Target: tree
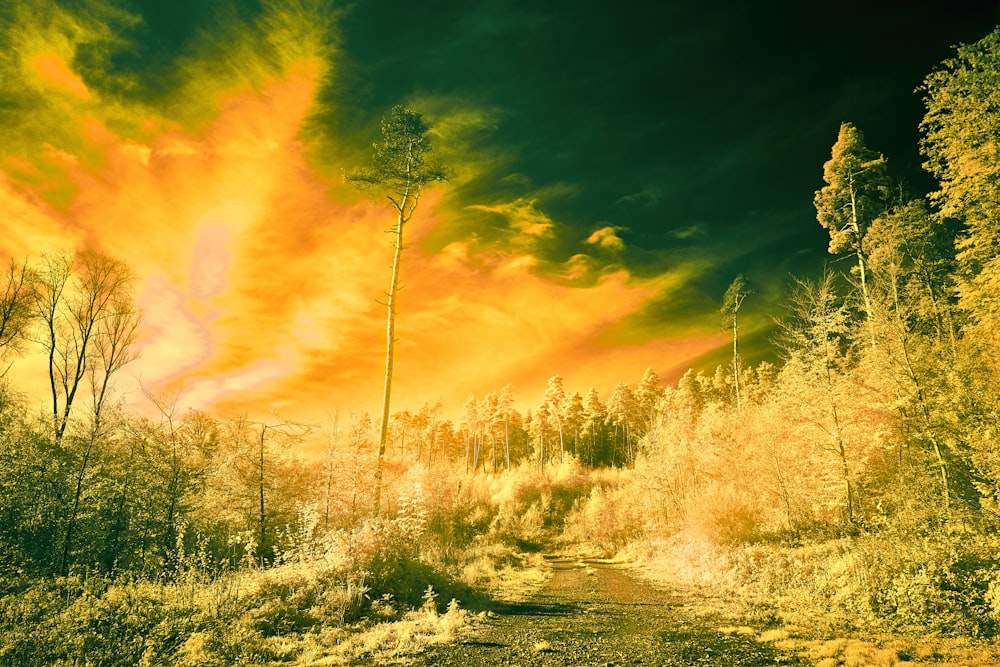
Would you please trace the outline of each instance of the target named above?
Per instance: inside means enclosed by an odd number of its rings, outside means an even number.
[[[925,201],[918,199],[901,204],[874,220],[869,230],[869,264],[873,272],[881,277],[877,298],[883,305],[887,319],[905,319],[907,328],[931,339],[953,359],[957,353],[957,324],[951,297],[955,292],[954,272],[956,267],[953,244],[954,226],[936,218]]]
[[[582,427],[585,435],[585,440],[588,444],[585,458],[585,462],[592,466],[596,464],[599,459],[599,454],[604,438],[604,432],[606,420],[606,407],[602,402],[595,387],[590,387],[583,400],[583,423]]]
[[[381,427],[375,474],[374,507],[376,514],[380,509],[383,463],[387,443],[394,356],[396,301],[399,284],[400,258],[403,248],[404,226],[413,216],[425,187],[435,182],[445,180],[444,171],[426,160],[431,149],[429,136],[430,128],[419,114],[397,104],[382,121],[382,141],[375,143],[371,167],[348,175],[348,180],[384,194],[396,215],[395,223],[389,231],[392,235],[393,258],[387,298],[386,348]]]
[[[465,465],[467,475],[470,471],[474,473],[478,463],[478,456],[481,443],[481,426],[482,420],[477,402],[474,395],[470,395],[463,407],[463,418],[462,429],[464,433],[465,455]]]
[[[583,399],[579,392],[574,391],[566,400],[562,421],[565,429],[573,435],[572,449],[571,453],[579,458],[581,433],[584,421],[584,412]]]
[[[502,421],[502,417],[500,409],[499,396],[496,392],[490,392],[483,399],[479,407],[480,417],[485,434],[488,437],[493,467],[493,473],[497,472],[498,467],[497,432]],[[486,467],[486,461],[484,457],[483,464],[484,471]]]
[[[615,386],[606,404],[606,424],[613,428],[612,455],[612,464],[625,463],[631,464],[634,460],[633,443],[633,431],[636,418],[636,403],[635,394],[623,381]],[[620,457],[616,455],[615,445],[620,442],[622,446],[622,452]]]
[[[164,567],[176,565],[170,558],[176,554],[177,542],[190,511],[192,498],[204,494],[204,481],[208,475],[209,463],[219,445],[219,424],[203,412],[189,412],[182,417],[177,414],[176,399],[166,400],[147,391],[146,396],[160,413],[159,424],[137,424],[141,429],[136,435],[141,444],[133,449],[140,449],[144,467],[150,476],[148,484],[133,493],[144,496],[148,507],[147,511],[155,521],[153,551],[160,553]],[[126,502],[129,480],[121,479],[122,490],[119,496],[121,504]],[[111,545],[119,541],[117,530],[112,530]]]
[[[89,385],[92,400],[90,432],[79,441],[75,481],[70,506],[67,510],[60,571],[67,574],[73,541],[89,469],[102,433],[103,421],[113,375],[134,358],[132,347],[140,318],[130,294],[135,275],[124,263],[101,253],[88,251],[69,256],[46,257],[36,277],[35,305],[44,329],[39,341],[48,354],[48,373],[52,404],[53,441],[58,449],[62,446],[80,388]]]
[[[252,422],[242,414],[222,425],[221,463],[213,475],[218,489],[211,496],[216,505],[213,520],[218,521],[220,517],[229,517],[229,524],[242,527],[241,539],[245,550],[243,556],[266,566],[277,554],[281,535],[295,517],[295,500],[300,496],[295,489],[302,484],[304,476],[292,457],[294,447],[309,430],[308,426],[279,419],[272,422]],[[365,414],[358,431],[365,431],[370,422]]]
[[[556,375],[549,378],[544,395],[544,410],[558,433],[560,457],[560,463],[564,462],[565,450],[563,421],[566,399],[562,376]]]
[[[980,326],[981,333],[995,335],[1000,319],[1000,138],[1000,27],[976,43],[959,45],[956,54],[925,79],[923,87],[926,113],[920,127],[924,134],[920,148],[926,157],[925,168],[938,179],[939,189],[930,195],[941,217],[958,219],[965,227],[957,241],[961,302]]]
[[[53,438],[57,445],[62,441],[71,417],[76,398],[85,380],[89,379],[93,401],[92,407],[93,425],[96,434],[108,395],[109,384],[112,376],[133,358],[131,348],[140,317],[132,302],[131,290],[135,276],[125,264],[109,256],[94,252],[82,252],[72,258],[64,256],[46,257],[41,268],[36,274],[35,306],[44,328],[39,342],[47,352],[49,381],[52,404]]]
[[[659,404],[664,395],[664,389],[657,374],[653,371],[652,367],[647,367],[636,389],[636,403],[643,435],[650,433],[655,426],[659,412]]]
[[[19,352],[33,317],[31,300],[33,295],[32,275],[26,263],[19,264],[12,259],[8,267],[5,285],[0,293],[0,361],[3,361],[9,352]],[[5,368],[0,377],[7,373]]]
[[[754,293],[743,274],[739,274],[728,287],[724,295],[721,310],[723,317],[723,325],[732,331],[733,347],[733,355],[732,364],[736,404],[737,410],[741,409],[740,365],[739,356],[739,311],[746,297]]]
[[[828,184],[815,193],[814,201],[818,221],[830,234],[829,253],[834,254],[848,252],[856,257],[856,272],[873,347],[876,343],[872,320],[874,311],[869,287],[868,260],[865,238],[868,227],[875,218],[887,208],[890,190],[885,157],[868,148],[860,131],[853,124],[841,123],[837,141],[832,148],[831,159],[824,164],[824,181]]]
[[[793,399],[797,404],[801,419],[810,423],[824,435],[822,449],[833,454],[839,465],[848,521],[854,523],[856,516],[857,504],[854,477],[847,435],[844,403],[850,391],[848,373],[850,341],[847,307],[835,292],[833,275],[826,270],[817,282],[799,280],[790,298],[791,320],[781,323],[784,350],[788,357],[782,373],[785,386],[795,388]]]
[[[267,492],[273,488],[279,479],[287,479],[291,476],[285,471],[269,473],[267,444],[269,435],[285,439],[285,449],[288,449],[288,440],[296,441],[310,429],[306,425],[290,423],[282,420],[274,423],[259,422],[253,425],[259,432],[257,439],[256,458],[254,470],[256,474],[255,485],[259,522],[257,539],[258,557],[262,564],[270,557],[275,555],[274,545],[275,541],[271,536],[269,531],[276,522],[273,515],[278,514],[271,504],[276,502],[288,502],[293,494],[282,493],[278,489],[273,495],[274,500],[270,499]]]
[[[914,436],[931,450],[941,478],[943,511],[947,514],[952,496],[975,502],[969,483],[969,468],[959,449],[947,443],[956,439],[945,435],[955,423],[969,424],[978,410],[969,406],[956,408],[965,392],[953,369],[958,361],[956,324],[949,295],[955,293],[952,272],[954,261],[944,237],[948,230],[941,220],[935,220],[925,203],[918,200],[899,206],[874,221],[869,232],[871,243],[871,267],[880,274],[877,293],[880,306],[880,339],[884,344],[881,352],[893,377],[902,432]],[[960,418],[958,410],[967,412]]]
[[[514,386],[508,382],[502,389],[498,399],[497,409],[504,428],[504,455],[507,472],[509,472],[511,468],[510,437],[510,430],[514,399],[513,396]]]

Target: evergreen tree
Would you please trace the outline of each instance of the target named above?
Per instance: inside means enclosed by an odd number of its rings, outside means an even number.
[[[652,367],[647,367],[636,389],[636,400],[640,431],[639,438],[648,433],[655,427],[660,402],[664,395],[664,389],[657,374]]]
[[[869,281],[868,254],[865,238],[869,227],[873,220],[888,208],[890,190],[885,157],[868,148],[860,131],[853,125],[845,122],[841,125],[837,140],[832,149],[831,159],[824,164],[824,181],[828,184],[815,193],[814,201],[818,221],[830,234],[829,252],[833,254],[850,253],[856,258],[855,270],[869,328],[872,345],[877,344],[873,326],[874,309]]]
[[[720,311],[723,316],[723,325],[732,332],[733,349],[732,368],[737,411],[741,408],[741,387],[740,383],[741,367],[739,356],[739,312],[746,297],[753,293],[747,280],[743,275],[739,274],[728,287],[723,298],[723,303]]]
[[[390,281],[387,291],[386,352],[381,425],[376,464],[374,492],[374,509],[376,513],[380,511],[383,465],[387,443],[394,358],[396,302],[399,287],[400,259],[403,248],[404,228],[415,212],[425,187],[446,179],[443,170],[427,160],[431,149],[429,136],[430,128],[419,114],[397,104],[382,121],[382,141],[374,144],[372,164],[369,168],[349,175],[350,180],[377,191],[388,199],[397,217],[392,228],[393,240],[393,257]]]

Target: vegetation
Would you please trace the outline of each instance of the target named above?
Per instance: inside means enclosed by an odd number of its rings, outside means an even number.
[[[533,410],[516,410],[513,386],[468,400],[457,426],[436,405],[374,418],[360,413],[327,428],[176,412],[168,401],[153,397],[158,419],[128,413],[116,399],[113,380],[128,361],[137,322],[127,266],[94,252],[10,264],[0,297],[0,355],[7,364],[33,343],[46,352],[52,412],[35,416],[14,386],[2,385],[0,404],[0,664],[127,665],[331,664],[361,656],[379,659],[455,637],[488,596],[523,592],[547,541],[556,538],[607,555],[629,553],[676,580],[714,586],[756,611],[843,630],[995,637],[1000,629],[1000,372],[996,318],[1000,280],[998,216],[1000,30],[965,47],[926,80],[923,152],[941,188],[923,198],[893,180],[890,163],[849,123],[841,126],[815,200],[818,221],[831,233],[830,253],[850,257],[845,271],[796,281],[776,339],[782,363],[745,366],[738,351],[738,313],[751,289],[741,275],[720,298],[724,323],[733,335],[733,361],[710,374],[692,371],[667,388],[650,368],[634,387],[622,382],[603,399],[596,387],[581,395],[554,375]],[[406,175],[371,172],[368,182],[396,189],[395,263],[421,187],[440,176],[432,169],[412,183]],[[376,160],[396,158],[398,136],[424,137],[427,129],[413,112],[396,111]],[[388,305],[387,411],[392,364],[394,268]]]
[[[1000,414],[996,327],[991,314],[1000,278],[995,260],[1000,243],[992,210],[997,202],[996,82],[1000,69],[1000,29],[976,44],[964,46],[926,81],[925,153],[928,169],[940,179],[940,189],[925,198],[911,194],[892,178],[889,160],[867,146],[858,128],[842,124],[815,201],[818,220],[831,234],[830,253],[850,258],[842,275],[826,271],[816,280],[797,280],[778,334],[782,364],[687,375],[660,400],[656,423],[640,442],[641,453],[625,482],[589,497],[567,522],[610,554],[624,546],[674,579],[720,586],[757,609],[815,623],[872,631],[995,638],[1000,620],[998,565],[998,463],[996,436]],[[735,315],[729,292],[722,312]]]

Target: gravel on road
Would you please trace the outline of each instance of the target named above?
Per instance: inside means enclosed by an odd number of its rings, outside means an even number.
[[[698,665],[754,667],[776,665],[806,665],[803,659],[756,640],[750,628],[723,627],[722,621],[697,612],[689,594],[657,589],[620,566],[596,561],[552,558],[553,576],[533,597],[521,603],[496,605],[471,635],[456,643],[437,645],[417,657],[412,664],[465,667],[482,666],[529,667],[657,665],[666,666]]]

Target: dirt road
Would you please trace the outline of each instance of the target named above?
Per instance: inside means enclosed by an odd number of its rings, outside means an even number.
[[[808,664],[740,632],[719,630],[719,624],[693,611],[683,597],[653,588],[621,568],[603,563],[553,559],[553,578],[528,602],[497,607],[475,634],[458,643],[436,646],[416,659],[415,664],[442,666],[548,666],[701,665],[755,667],[766,665],[801,665]]]

